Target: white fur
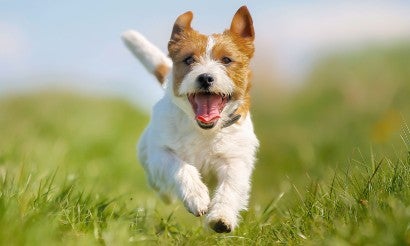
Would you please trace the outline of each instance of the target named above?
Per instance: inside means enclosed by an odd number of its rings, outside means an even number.
[[[197,216],[207,214],[207,222],[211,227],[220,220],[232,230],[238,225],[239,212],[247,208],[250,188],[250,179],[254,164],[258,141],[253,131],[253,127],[249,113],[240,121],[226,128],[222,128],[222,122],[227,119],[229,114],[233,113],[241,102],[237,101],[230,101],[221,114],[222,117],[214,128],[207,130],[201,129],[196,123],[193,111],[186,97],[186,93],[195,91],[195,82],[198,75],[205,72],[210,73],[215,77],[216,91],[230,95],[233,91],[233,82],[227,75],[222,64],[212,60],[210,55],[205,55],[184,79],[179,90],[182,96],[175,96],[173,92],[172,80],[168,85],[164,97],[154,106],[151,121],[142,136],[138,145],[138,157],[146,172],[149,183],[160,195],[167,202],[175,196],[181,200],[189,211]],[[209,191],[201,178],[211,174],[217,175],[217,185],[211,200]],[[210,38],[208,44],[212,48],[214,40]],[[146,58],[145,62],[154,62]]]
[[[211,89],[212,92],[217,92],[222,93],[230,96],[233,92],[234,86],[233,82],[227,75],[225,71],[225,67],[220,63],[216,61],[207,59],[200,56],[198,63],[193,66],[191,71],[186,75],[181,84],[179,90],[179,95],[184,95],[195,92],[197,89],[196,78],[201,74],[205,73],[209,73],[215,80],[213,85]]]
[[[210,60],[212,59],[211,54],[212,56],[212,50],[215,44],[215,41],[213,37],[211,36],[209,36],[207,41],[206,52],[206,57],[209,61]]]

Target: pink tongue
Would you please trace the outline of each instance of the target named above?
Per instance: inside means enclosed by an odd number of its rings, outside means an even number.
[[[212,94],[198,94],[196,95],[195,96],[195,101],[197,105],[196,112],[196,119],[202,122],[207,123],[211,122],[219,118],[220,118],[219,105],[220,105],[222,101],[222,97],[218,95]]]

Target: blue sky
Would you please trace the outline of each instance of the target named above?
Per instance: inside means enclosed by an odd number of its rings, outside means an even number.
[[[99,78],[104,78],[108,77],[114,79],[121,78],[121,67],[125,68],[129,58],[119,38],[122,31],[131,28],[137,29],[155,42],[165,51],[167,41],[173,22],[178,15],[187,10],[194,10],[202,22],[197,23],[201,30],[210,32],[222,30],[228,26],[231,16],[242,3],[230,4],[219,4],[219,10],[210,12],[218,1],[207,1],[208,4],[194,4],[190,1],[183,4],[177,4],[166,1],[146,1],[141,7],[141,2],[133,1],[121,1],[121,3],[112,1],[1,1],[0,24],[5,28],[4,32],[14,32],[9,36],[14,36],[21,47],[17,47],[16,57],[21,63],[7,64],[7,61],[2,61],[3,65],[0,72],[9,76],[37,74],[42,75],[55,74],[89,76]],[[265,4],[259,4],[250,8],[261,9]],[[215,31],[213,27],[219,27]],[[125,59],[119,59],[125,55]]]
[[[13,91],[43,89],[54,87],[74,88],[92,93],[118,94],[134,101],[143,106],[150,106],[162,93],[155,81],[131,55],[121,41],[120,36],[122,32],[130,28],[138,30],[165,52],[167,43],[174,20],[180,14],[191,9],[195,14],[193,26],[204,33],[220,32],[229,26],[232,16],[241,5],[247,5],[254,19],[257,42],[256,56],[254,65],[258,67],[267,66],[267,71],[272,71],[272,78],[279,77],[285,82],[304,74],[316,57],[331,50],[361,45],[373,42],[390,42],[403,39],[407,40],[410,36],[410,1],[363,1],[359,3],[350,0],[342,3],[319,1],[162,1],[153,0],[141,2],[137,1],[52,1],[38,0],[34,1],[0,0],[0,95]]]

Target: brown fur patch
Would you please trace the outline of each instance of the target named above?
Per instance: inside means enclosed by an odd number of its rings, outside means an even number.
[[[215,43],[212,52],[213,60],[221,61],[223,57],[228,57],[233,61],[226,65],[226,73],[233,81],[235,86],[232,98],[234,100],[241,100],[242,102],[236,113],[241,114],[243,120],[250,108],[250,97],[249,93],[251,86],[251,72],[249,66],[250,60],[253,56],[254,50],[253,42],[249,39],[245,39],[227,29],[223,34],[214,35]]]
[[[207,36],[199,33],[192,29],[181,32],[173,38],[175,39],[170,40],[168,45],[169,55],[173,62],[173,88],[175,96],[180,96],[178,90],[179,87],[185,75],[191,71],[191,66],[185,65],[184,60],[189,56],[193,56],[196,61],[205,53],[207,42]]]
[[[154,74],[160,83],[163,84],[164,81],[168,73],[170,68],[165,64],[164,63],[160,63],[156,68],[154,72]]]
[[[252,18],[246,6],[242,6],[242,7],[238,9],[233,18],[230,29],[233,32],[237,34],[243,38],[247,38],[253,40],[255,35],[254,33],[253,22]]]
[[[249,67],[250,60],[253,56],[254,52],[254,45],[253,43],[255,36],[252,18],[246,6],[242,6],[235,14],[231,23],[230,29],[225,31],[222,36],[226,39],[230,39],[238,50],[234,55],[239,55],[239,59],[235,61],[235,56],[231,57],[234,59],[232,65],[228,66],[227,70],[228,76],[232,78],[235,84],[235,91],[234,98],[242,101],[242,103],[235,113],[242,115],[241,119],[244,119],[250,108],[250,94],[252,73]]]

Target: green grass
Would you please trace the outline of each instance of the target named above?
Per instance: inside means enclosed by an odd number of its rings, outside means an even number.
[[[331,245],[410,245],[410,130],[408,126],[410,109],[410,73],[409,69],[410,49],[406,45],[395,48],[375,49],[325,59],[310,76],[307,85],[296,93],[273,97],[260,92],[256,85],[253,109],[255,128],[261,142],[257,165],[254,173],[250,209],[242,214],[243,220],[237,230],[229,234],[217,234],[203,228],[203,219],[192,217],[180,202],[166,207],[147,186],[145,176],[136,159],[135,143],[149,118],[124,101],[63,93],[43,93],[16,96],[0,99],[0,245],[45,245],[50,244],[77,245],[172,244],[195,245],[268,245],[276,244]]]

